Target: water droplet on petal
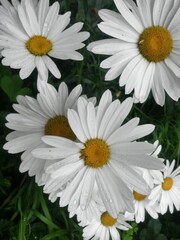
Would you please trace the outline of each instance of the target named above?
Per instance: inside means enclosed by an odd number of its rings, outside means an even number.
[[[48,25],[45,21],[44,26],[44,27],[48,27]]]
[[[84,212],[85,209],[85,205],[80,205],[82,211],[83,210]]]

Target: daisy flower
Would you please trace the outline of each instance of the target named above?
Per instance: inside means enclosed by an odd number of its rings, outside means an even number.
[[[175,160],[173,160],[171,165],[167,159],[165,169],[162,175],[162,179],[159,183],[152,191],[149,197],[150,200],[151,198],[154,202],[158,200],[159,206],[159,211],[161,214],[165,214],[169,208],[170,213],[174,213],[174,207],[178,212],[180,209],[180,166],[173,171],[175,164]]]
[[[180,21],[179,15],[180,7],[180,1],[170,0],[161,1],[157,0],[145,1],[147,0],[137,0],[137,6],[133,0],[113,0],[120,13],[109,10],[103,9],[99,11],[99,16],[103,21],[98,26],[101,31],[113,38],[92,42],[87,48],[94,53],[100,54],[111,55],[101,63],[101,67],[109,70],[105,76],[105,80],[112,80],[120,76],[119,81],[120,86],[125,86],[125,93],[128,94],[134,90],[134,98],[141,103],[145,101],[151,90],[157,104],[164,105],[165,99],[165,91],[173,100],[177,101],[180,96],[180,54],[179,50],[180,46],[180,35],[179,37]]]
[[[60,137],[54,137],[48,136],[41,139],[52,147],[44,149],[37,149],[31,152],[35,157],[43,159],[60,160],[45,169],[54,179],[58,187],[63,186],[65,183],[70,182],[61,195],[60,202],[60,206],[73,205],[75,210],[79,205],[83,210],[87,208],[92,197],[93,187],[97,184],[99,194],[106,209],[112,217],[117,217],[118,212],[125,212],[126,210],[133,211],[133,197],[132,193],[128,187],[128,185],[132,186],[135,190],[143,194],[149,194],[149,189],[146,183],[138,173],[134,170],[134,166],[152,169],[159,169],[163,168],[163,164],[152,156],[147,155],[154,150],[154,145],[147,142],[137,142],[136,140],[147,135],[154,130],[154,126],[150,124],[138,126],[139,119],[135,118],[122,125],[122,124],[132,107],[133,103],[133,98],[128,98],[122,103],[118,100],[112,101],[112,97],[111,93],[108,89],[102,96],[100,100],[99,104],[96,108],[92,103],[81,97],[77,100],[77,110],[68,109],[68,122],[78,141],[76,142]]]
[[[134,201],[135,210],[134,214],[135,220],[137,223],[142,222],[144,222],[145,218],[145,216],[146,210],[150,216],[155,219],[159,218],[158,217],[158,212],[157,214],[158,208],[158,207],[157,203],[155,203],[148,199],[148,195],[144,195],[139,193],[135,191],[133,191]]]
[[[6,126],[14,131],[7,135],[7,142],[3,148],[9,151],[8,152],[13,154],[23,152],[21,156],[22,161],[20,165],[20,172],[24,172],[28,171],[30,176],[35,176],[38,185],[42,185],[44,181],[42,178],[44,173],[44,169],[54,161],[46,161],[41,159],[37,159],[32,156],[31,152],[34,148],[41,147],[45,148],[47,145],[42,142],[41,137],[45,135],[63,136],[74,141],[76,138],[68,123],[67,116],[67,112],[68,108],[73,108],[76,106],[76,102],[80,95],[82,91],[81,85],[76,86],[69,94],[68,89],[64,82],[59,85],[58,91],[51,85],[45,82],[41,82],[37,99],[27,96],[17,96],[17,102],[19,103],[13,105],[14,110],[18,113],[12,113],[7,115],[7,121]]]
[[[102,213],[99,220],[93,219],[91,223],[86,226],[83,230],[83,239],[86,240],[92,239],[93,240],[97,239],[98,240],[109,240],[111,236],[111,239],[113,240],[120,240],[120,234],[117,229],[120,229],[125,231],[130,230],[128,229],[132,227],[125,221],[133,221],[132,217],[127,216],[122,214],[118,214],[117,218],[113,218],[107,211]]]
[[[157,202],[154,202],[149,199],[149,195],[144,195],[139,193],[135,191],[133,191],[134,201],[135,210],[134,214],[135,220],[137,223],[142,222],[144,222],[145,218],[145,213],[148,212],[148,213],[152,218],[157,219],[158,217],[158,206]],[[161,171],[157,170],[151,170],[140,168],[136,168],[137,172],[141,175],[151,189],[152,189],[159,180],[162,179],[161,175],[162,175]],[[162,147],[163,146],[159,145],[159,141],[155,141],[154,144],[155,150],[151,155],[157,158],[157,160],[162,162],[165,160],[157,157],[160,152]]]
[[[38,71],[38,78],[47,81],[48,77],[48,70],[57,78],[61,78],[61,73],[52,59],[53,58],[64,60],[70,59],[75,60],[82,60],[83,57],[77,50],[84,47],[83,41],[85,41],[89,36],[89,32],[80,32],[84,23],[79,22],[66,29],[65,29],[70,22],[70,11],[62,15],[59,13],[60,5],[58,2],[54,2],[52,6],[49,6],[49,0],[40,0],[39,2],[30,0],[22,0],[20,4],[18,1],[12,1],[14,5],[13,6],[6,0],[1,1],[8,16],[1,20],[1,27],[3,31],[0,35],[0,46],[4,48],[2,52],[3,59],[2,60],[2,64],[20,70],[19,76],[23,79],[27,78],[36,67]],[[9,9],[7,11],[7,5],[10,5]]]

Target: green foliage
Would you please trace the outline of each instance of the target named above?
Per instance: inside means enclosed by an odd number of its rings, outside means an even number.
[[[159,232],[161,232],[162,224],[158,221],[160,220],[156,220],[152,219],[148,222],[147,228],[142,229],[140,233],[139,238],[141,240],[167,240],[167,237],[163,234]]]
[[[127,231],[122,232],[122,240],[133,240],[135,235],[136,235],[138,230],[138,226],[137,223],[132,223],[132,228]]]
[[[31,91],[30,89],[26,87],[22,87],[23,83],[23,82],[18,75],[14,75],[12,76],[4,76],[1,78],[0,85],[2,89],[8,96],[11,102],[17,101],[16,100],[16,96],[19,95],[31,95]]]

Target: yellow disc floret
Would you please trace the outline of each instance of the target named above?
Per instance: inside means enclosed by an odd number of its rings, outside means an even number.
[[[32,37],[26,42],[26,47],[30,53],[36,56],[42,56],[47,54],[48,52],[52,50],[52,42],[45,37],[40,35],[36,35]]]
[[[162,189],[166,191],[170,190],[172,188],[173,184],[173,179],[171,177],[166,177],[164,180],[163,184],[162,182]]]
[[[134,199],[137,201],[143,201],[146,197],[146,195],[141,194],[135,191],[133,191]]]
[[[85,165],[94,168],[102,167],[103,165],[107,164],[110,158],[110,151],[109,147],[105,141],[101,139],[95,138],[96,139],[91,139],[86,142],[85,144],[85,148],[81,150],[81,156],[84,161]]]
[[[150,27],[145,29],[140,36],[138,42],[138,47],[140,52],[143,56],[144,58],[150,62],[158,62],[162,61],[168,57],[172,50],[173,46],[173,41],[172,37],[170,33],[166,28],[159,26],[153,26],[155,27]]]
[[[70,140],[74,140],[77,138],[71,129],[67,119],[65,116],[55,116],[55,117],[48,120],[45,126],[45,127],[44,131],[45,135],[49,135],[58,136],[70,139]]]
[[[106,227],[110,227],[114,225],[117,221],[117,219],[112,217],[108,212],[104,212],[101,216],[101,221],[102,225],[104,225]]]

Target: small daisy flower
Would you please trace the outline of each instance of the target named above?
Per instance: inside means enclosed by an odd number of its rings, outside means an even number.
[[[14,110],[18,113],[12,113],[7,115],[7,121],[6,126],[14,131],[7,135],[7,142],[3,148],[9,151],[8,152],[13,154],[23,152],[21,156],[22,161],[20,165],[20,172],[24,172],[28,171],[30,177],[35,175],[37,184],[41,185],[45,182],[42,178],[44,173],[44,169],[54,161],[46,161],[41,159],[37,159],[32,156],[31,152],[34,148],[41,147],[46,147],[46,143],[42,142],[41,137],[45,135],[62,136],[66,138],[70,139],[74,141],[76,137],[69,125],[67,118],[67,112],[68,108],[75,108],[77,100],[82,92],[82,88],[81,85],[76,86],[69,94],[68,89],[65,83],[60,83],[58,91],[51,85],[45,82],[41,82],[37,99],[27,96],[17,96],[17,102],[19,103],[13,105]]]
[[[135,212],[134,211],[135,221],[138,223],[143,221],[144,223],[146,211],[152,218],[157,219],[158,217],[158,205],[157,203],[150,200],[148,199],[149,195],[144,195],[139,193],[135,191],[133,191],[134,200]],[[136,168],[137,172],[141,175],[151,189],[152,189],[159,180],[163,178],[161,176],[162,174],[160,170],[151,170],[140,168]],[[158,154],[160,153],[162,146],[158,144],[160,143],[157,141],[154,142],[155,151],[150,154],[158,159],[156,160],[163,162],[164,160],[165,159],[158,158]]]
[[[95,219],[93,219],[91,223],[86,226],[83,230],[83,239],[86,240],[92,239],[93,240],[97,239],[98,240],[109,240],[111,236],[111,239],[113,240],[120,240],[120,234],[118,230],[116,229],[120,229],[125,231],[130,230],[128,229],[132,227],[125,221],[131,221],[134,219],[124,216],[123,214],[119,214],[117,218],[113,218],[108,212],[103,212],[100,217],[99,221],[98,221]]]
[[[148,199],[148,195],[144,195],[139,193],[135,191],[133,191],[134,200],[135,210],[134,214],[135,218],[135,220],[137,223],[142,222],[144,222],[145,218],[145,216],[146,210],[152,218],[157,219],[158,217],[158,212],[157,214],[158,207],[157,203],[155,203],[151,201]]]
[[[68,109],[68,121],[72,130],[77,138],[79,142],[75,142],[71,140],[60,137],[43,137],[42,141],[53,147],[44,149],[35,149],[32,153],[36,158],[57,160],[57,162],[48,167],[46,170],[56,182],[57,187],[62,186],[68,182],[70,183],[61,194],[60,202],[60,206],[71,205],[75,210],[79,205],[83,210],[87,208],[92,197],[93,188],[97,183],[98,191],[105,207],[111,216],[116,217],[119,212],[125,212],[126,210],[133,211],[133,196],[131,191],[128,186],[132,186],[136,190],[143,194],[148,194],[149,190],[148,186],[141,176],[134,171],[134,166],[137,166],[150,169],[163,169],[163,164],[152,156],[147,155],[154,150],[154,145],[147,142],[137,142],[136,140],[147,135],[154,130],[154,126],[149,124],[138,126],[139,118],[134,118],[123,125],[122,124],[132,107],[133,103],[133,98],[128,98],[122,103],[118,100],[112,101],[112,95],[108,89],[101,97],[99,105],[96,107],[90,102],[81,97],[77,100],[77,110]]]
[[[11,4],[6,14],[8,13],[9,19],[5,18],[1,20],[1,27],[3,31],[0,35],[0,46],[4,48],[2,52],[3,59],[2,60],[2,64],[16,69],[20,69],[20,77],[23,79],[27,78],[36,67],[38,71],[38,78],[47,81],[48,77],[48,70],[57,78],[61,78],[61,73],[52,59],[53,58],[64,60],[70,59],[75,60],[82,60],[83,57],[77,50],[84,47],[83,41],[85,41],[89,36],[89,32],[80,32],[84,23],[79,22],[66,29],[65,29],[70,22],[70,11],[62,15],[59,14],[60,4],[55,1],[51,7],[48,0],[40,0],[39,2],[30,0],[24,0],[20,3],[17,1],[13,1],[13,7]],[[4,7],[7,11],[7,1],[2,0],[2,5],[5,1]]]
[[[178,212],[180,209],[180,166],[176,169],[173,171],[175,164],[175,160],[173,160],[171,165],[167,159],[165,169],[162,175],[162,179],[159,183],[152,191],[149,197],[150,200],[151,198],[154,202],[158,200],[159,206],[159,211],[161,214],[165,214],[169,208],[170,213],[174,213],[174,207]]]
[[[125,86],[125,93],[128,94],[134,90],[134,97],[136,102],[144,102],[147,98],[151,90],[155,100],[160,105],[164,105],[165,99],[165,91],[173,100],[177,101],[180,96],[180,55],[179,51],[180,45],[179,29],[180,23],[179,13],[180,7],[180,1],[170,0],[161,1],[157,0],[145,1],[147,0],[137,0],[135,5],[134,0],[113,0],[120,14],[110,10],[103,9],[99,11],[99,16],[103,21],[98,26],[102,32],[112,37],[108,39],[98,41],[91,43],[87,48],[94,53],[101,54],[110,55],[110,57],[104,60],[100,65],[102,68],[109,69],[105,76],[105,80],[112,80],[120,76],[119,81],[120,86]]]

